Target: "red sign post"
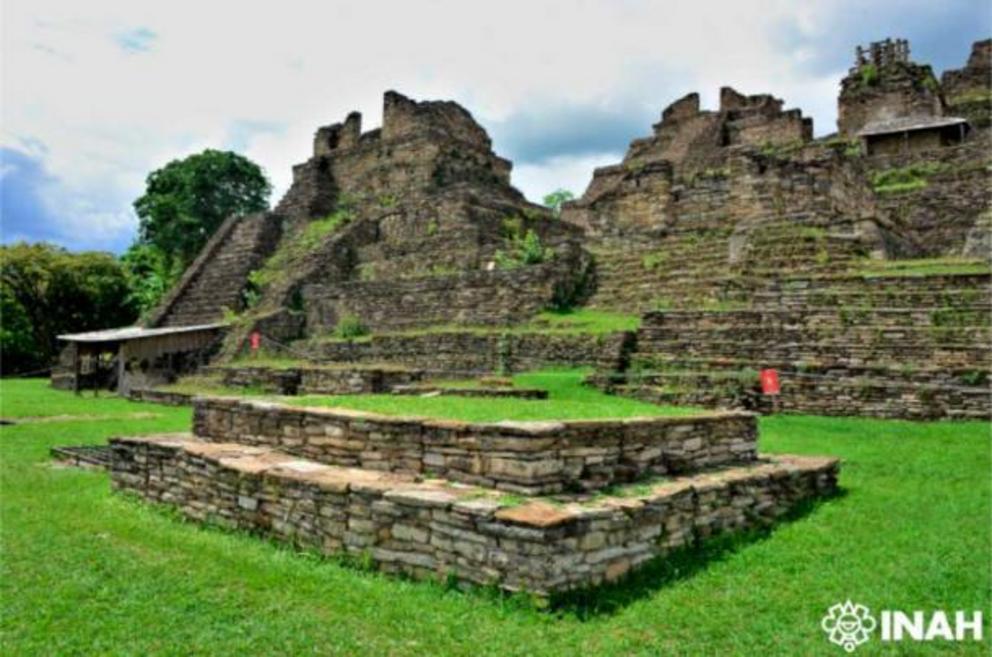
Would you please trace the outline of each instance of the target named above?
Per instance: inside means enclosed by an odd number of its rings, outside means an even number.
[[[779,396],[781,388],[777,370],[768,368],[761,370],[759,376],[763,395],[772,396],[773,404],[773,412],[777,413],[779,409]]]
[[[780,383],[777,370],[773,369],[764,369],[760,371],[760,381],[762,389],[762,393],[766,395],[776,395],[780,394]]]
[[[253,355],[257,355],[261,342],[261,335],[259,331],[254,331],[249,335],[250,347]]]

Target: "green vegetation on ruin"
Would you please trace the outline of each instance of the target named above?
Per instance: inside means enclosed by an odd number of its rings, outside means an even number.
[[[871,63],[866,63],[861,65],[859,69],[860,82],[861,88],[867,88],[875,85],[878,83],[879,73],[877,66]]]
[[[301,263],[327,240],[327,236],[351,222],[354,215],[349,207],[342,206],[327,216],[312,220],[296,228],[291,235],[281,240],[277,249],[266,261],[262,267],[249,275],[249,282],[260,289],[264,288],[284,278],[288,272],[296,271]]]
[[[949,171],[949,165],[938,162],[924,162],[896,168],[887,169],[873,174],[871,180],[873,188],[878,195],[895,195],[923,189],[928,186],[928,177]]]
[[[853,273],[867,277],[931,276],[940,275],[986,274],[992,273],[992,268],[988,261],[971,258],[947,257],[928,258],[897,260],[865,260]]]
[[[556,335],[602,335],[622,331],[636,331],[640,324],[640,316],[633,314],[581,307],[562,311],[549,310],[540,313],[528,322],[510,326],[476,326],[456,324],[447,324],[392,331],[379,331],[349,339],[344,339],[332,333],[314,338],[316,342],[367,342],[376,336],[421,336],[438,334],[467,333],[478,335],[514,335],[531,334]]]
[[[761,452],[836,455],[844,460],[840,481],[845,493],[771,532],[715,541],[652,565],[619,585],[564,599],[551,610],[535,609],[523,596],[511,597],[480,589],[462,591],[445,584],[400,580],[246,535],[198,526],[160,509],[111,493],[107,474],[52,466],[47,452],[52,445],[105,443],[108,436],[189,430],[190,410],[52,391],[43,380],[5,380],[0,383],[3,417],[57,415],[57,421],[0,427],[0,499],[2,560],[0,567],[0,643],[9,655],[79,655],[294,654],[487,655],[524,654],[533,656],[662,654],[705,655],[836,655],[819,626],[826,608],[849,597],[880,608],[989,609],[991,584],[987,556],[992,534],[988,473],[991,466],[988,422],[913,422],[796,416],[762,418]],[[954,643],[954,654],[986,654],[986,643]]]

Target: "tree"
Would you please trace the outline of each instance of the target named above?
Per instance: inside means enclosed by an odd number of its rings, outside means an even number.
[[[20,243],[0,248],[0,310],[3,314],[0,347],[4,355],[0,365],[4,374],[44,368],[52,363],[59,347],[56,336],[62,333],[86,331],[131,324],[137,317],[137,307],[129,298],[128,284],[123,267],[111,254],[95,252],[70,253],[59,247],[44,243],[33,244]]]
[[[129,286],[129,302],[134,303],[140,312],[144,313],[158,305],[161,299],[183,272],[182,263],[177,260],[171,263],[165,253],[158,246],[138,242],[134,243],[120,258]]]
[[[165,256],[170,269],[178,262],[183,269],[188,265],[223,221],[230,216],[267,210],[271,186],[260,167],[241,155],[231,152],[207,149],[201,153],[170,162],[147,176],[145,193],[135,201],[134,207],[140,221],[140,242],[158,247]]]
[[[555,217],[560,217],[563,203],[575,199],[574,193],[566,189],[560,188],[544,196],[543,204],[551,209]]]

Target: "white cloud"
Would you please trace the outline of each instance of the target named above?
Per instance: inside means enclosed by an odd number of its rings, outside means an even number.
[[[551,158],[536,164],[520,164],[515,166],[512,175],[512,183],[531,200],[538,202],[547,194],[559,188],[563,188],[573,192],[577,197],[581,196],[592,177],[593,170],[598,167],[616,163],[622,158],[623,152],[618,151],[576,157],[570,156],[560,156]]]

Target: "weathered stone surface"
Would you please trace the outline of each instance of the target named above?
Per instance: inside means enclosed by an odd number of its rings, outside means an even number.
[[[756,458],[757,425],[755,417],[747,413],[715,413],[691,417],[633,418],[603,421],[467,423],[418,418],[400,418],[342,409],[304,408],[228,398],[204,398],[194,401],[194,434],[207,441],[261,445],[328,464],[410,473],[430,472],[449,480],[486,485],[531,495],[573,489],[591,490],[648,474],[683,473],[716,466],[750,462]]]
[[[116,490],[136,492],[147,500],[176,506],[188,518],[264,533],[275,538],[328,553],[365,552],[381,569],[421,577],[452,577],[545,595],[617,579],[651,558],[694,543],[698,537],[767,524],[808,498],[835,491],[838,464],[835,459],[781,455],[749,466],[673,480],[636,497],[556,504],[538,500],[515,506],[503,503],[494,491],[436,483],[418,483],[398,475],[310,463],[267,449],[234,444],[203,443],[189,437],[169,435],[112,439],[111,481]],[[342,486],[326,487],[328,479],[343,482]]]

